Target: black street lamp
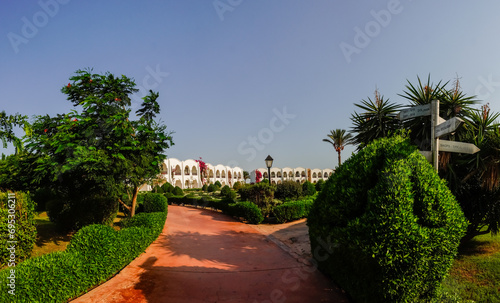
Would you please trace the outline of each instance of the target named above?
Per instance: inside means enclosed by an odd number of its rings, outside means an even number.
[[[265,160],[266,165],[268,169],[268,174],[269,184],[271,184],[270,173],[270,168],[272,167],[273,161],[273,159],[269,154]]]

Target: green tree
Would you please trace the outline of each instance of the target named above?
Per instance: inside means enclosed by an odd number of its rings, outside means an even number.
[[[36,157],[33,181],[39,184],[44,180],[51,179],[50,183],[44,185],[49,186],[57,193],[58,199],[52,203],[48,213],[54,221],[70,219],[74,222],[62,222],[65,227],[76,228],[91,223],[108,221],[116,210],[122,194],[129,189],[133,192],[130,211],[133,216],[139,186],[160,172],[159,164],[166,157],[161,153],[172,144],[171,133],[166,132],[166,127],[153,119],[159,113],[158,94],[150,91],[137,112],[137,120],[131,120],[131,94],[137,92],[134,81],[125,76],[117,77],[109,73],[102,75],[79,69],[62,91],[71,103],[82,111],[72,110],[70,113],[53,117],[39,115],[33,124],[33,133],[28,137],[27,150]]]
[[[14,131],[14,127],[23,127],[27,132],[29,128],[29,124],[27,122],[27,117],[19,114],[13,115],[7,115],[5,111],[0,111],[0,139],[2,142],[3,148],[7,148],[7,143],[12,143],[15,149],[16,154],[23,150],[23,145],[22,140],[15,135]]]
[[[347,134],[345,129],[335,129],[337,130],[332,130],[331,129],[330,134],[327,135],[328,139],[323,139],[323,141],[332,144],[335,150],[338,154],[338,164],[340,168],[341,162],[341,153],[345,146],[350,144],[354,144],[354,139],[352,135],[353,134],[348,133]]]
[[[387,137],[388,135],[401,127],[399,119],[396,116],[401,107],[400,105],[393,103],[389,103],[389,99],[385,100],[379,93],[377,89],[375,92],[375,101],[373,101],[369,98],[366,100],[361,100],[361,104],[353,104],[364,112],[358,114],[356,111],[351,117],[351,120],[355,126],[351,129],[355,134],[354,141],[358,146],[358,150],[361,149],[374,140],[383,137]]]

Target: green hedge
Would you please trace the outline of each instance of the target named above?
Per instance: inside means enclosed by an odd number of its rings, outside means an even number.
[[[154,193],[150,192],[145,195],[143,204],[144,210],[144,212],[148,213],[157,212],[166,212],[168,207],[168,201],[166,197],[162,194],[160,193]]]
[[[156,213],[141,213],[130,219],[122,221],[122,230],[118,231],[109,226],[101,225],[89,225],[79,230],[73,237],[66,251],[62,252],[56,252],[27,260],[15,267],[15,297],[8,293],[9,288],[6,283],[0,283],[0,302],[65,302],[82,294],[110,278],[140,254],[158,237],[162,230],[167,216],[166,212]],[[0,272],[0,281],[7,281],[10,273],[8,268]]]
[[[273,209],[274,216],[275,216],[278,223],[283,223],[307,217],[312,206],[314,201],[314,197],[312,197],[301,200],[286,202],[280,205],[275,206]]]
[[[31,199],[29,194],[18,192],[15,193],[15,208],[10,211],[8,193],[0,192],[0,266],[9,265],[14,265],[30,256],[36,239],[37,232],[35,226],[34,212],[35,208],[35,204]],[[12,253],[9,249],[10,244],[6,241],[18,241],[15,244],[14,261],[10,261]]]
[[[308,220],[311,249],[320,269],[329,275],[358,302],[429,302],[436,296],[442,280],[452,264],[461,238],[464,234],[467,224],[459,205],[446,185],[433,168],[409,141],[400,136],[393,138],[386,138],[375,141],[343,163],[329,179],[315,201],[309,215]]]

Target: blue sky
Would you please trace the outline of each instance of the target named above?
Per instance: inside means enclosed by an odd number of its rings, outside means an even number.
[[[500,2],[390,0],[386,1],[278,0],[274,1],[244,0],[83,1],[69,0],[6,0],[0,2],[0,110],[32,116],[68,112],[72,107],[60,90],[76,70],[91,67],[97,72],[109,72],[134,78],[140,89],[137,101],[149,87],[160,93],[161,119],[174,133],[175,145],[166,152],[168,156],[183,159],[202,157],[207,162],[241,167],[247,171],[264,166],[264,160],[269,153],[278,167],[335,168],[337,157],[331,145],[321,141],[332,130],[338,128],[351,129],[350,117],[355,109],[353,104],[372,96],[375,89],[393,102],[406,104],[401,97],[407,79],[415,83],[418,75],[425,80],[430,73],[433,82],[453,80],[458,74],[463,90],[469,95],[476,95],[496,111],[500,111],[500,41],[498,37]],[[344,160],[355,148],[347,147],[342,154]]]

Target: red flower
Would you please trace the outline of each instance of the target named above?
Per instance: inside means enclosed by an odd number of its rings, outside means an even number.
[[[115,98],[115,101],[121,101],[121,99],[117,98]]]
[[[47,133],[48,131],[48,129],[45,129],[44,132]]]
[[[78,121],[75,117],[74,121]]]
[[[68,82],[67,88],[70,88],[71,86],[70,82],[69,84]]]
[[[91,84],[93,80],[91,79],[89,81]]]

